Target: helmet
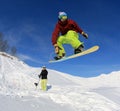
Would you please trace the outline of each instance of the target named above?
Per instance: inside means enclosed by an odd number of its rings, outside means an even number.
[[[42,66],[42,68],[46,68],[46,66]]]
[[[58,18],[61,19],[62,19],[63,15],[64,17],[65,15],[67,20],[67,14],[64,12],[59,12]]]

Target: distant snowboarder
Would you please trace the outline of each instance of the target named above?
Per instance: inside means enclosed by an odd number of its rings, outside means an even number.
[[[74,54],[76,54],[82,52],[84,47],[83,43],[79,40],[79,35],[78,33],[82,34],[86,39],[88,38],[88,34],[83,31],[77,24],[75,21],[68,19],[68,17],[66,13],[64,12],[59,12],[58,19],[58,21],[52,34],[52,43],[55,49],[55,53],[58,55],[53,58],[56,60],[58,60],[64,57],[65,55],[65,50],[63,46],[63,44],[70,44],[74,49]],[[62,35],[59,35],[60,34]]]
[[[42,69],[41,73],[39,73],[41,74],[37,76],[40,78],[41,78],[41,89],[44,91],[48,90],[47,89],[47,78],[48,72],[45,66],[43,66]]]

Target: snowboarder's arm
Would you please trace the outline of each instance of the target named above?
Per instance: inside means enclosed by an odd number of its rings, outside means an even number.
[[[52,43],[53,45],[57,44],[57,40],[59,35],[59,28],[58,23],[55,27],[55,28],[52,34]]]
[[[88,34],[83,31],[77,24],[75,21],[73,21],[74,25],[79,33],[85,37],[87,39],[88,38]]]
[[[38,76],[40,79],[42,75],[42,70],[41,72]]]
[[[38,75],[39,79],[41,76],[42,75]]]

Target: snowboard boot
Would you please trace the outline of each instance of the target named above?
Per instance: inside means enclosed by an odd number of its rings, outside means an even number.
[[[57,60],[62,59],[65,55],[65,53],[63,53],[62,56],[55,56],[54,59]]]
[[[74,50],[74,54],[77,54],[83,51],[84,51],[84,47],[85,46],[81,45],[76,49]]]

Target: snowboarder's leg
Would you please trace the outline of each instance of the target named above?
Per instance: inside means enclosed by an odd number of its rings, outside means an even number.
[[[83,44],[79,39],[79,36],[77,32],[71,30],[67,32],[66,37],[67,41],[66,39],[66,43],[70,44],[74,49],[77,49],[79,46]]]
[[[59,56],[63,57],[65,54],[65,50],[63,46],[63,43],[64,45],[66,40],[64,39],[66,39],[65,36],[59,36],[58,41],[57,39],[57,44],[60,49],[58,55]]]
[[[48,90],[47,89],[47,79],[42,79],[41,82],[41,89],[44,91]]]
[[[69,30],[66,36],[68,36],[65,38],[67,38],[66,42],[71,45],[74,49],[74,54],[76,54],[82,52],[84,50],[83,41],[82,43],[79,39],[79,37],[78,33],[77,33],[74,31],[70,30],[70,32]]]

